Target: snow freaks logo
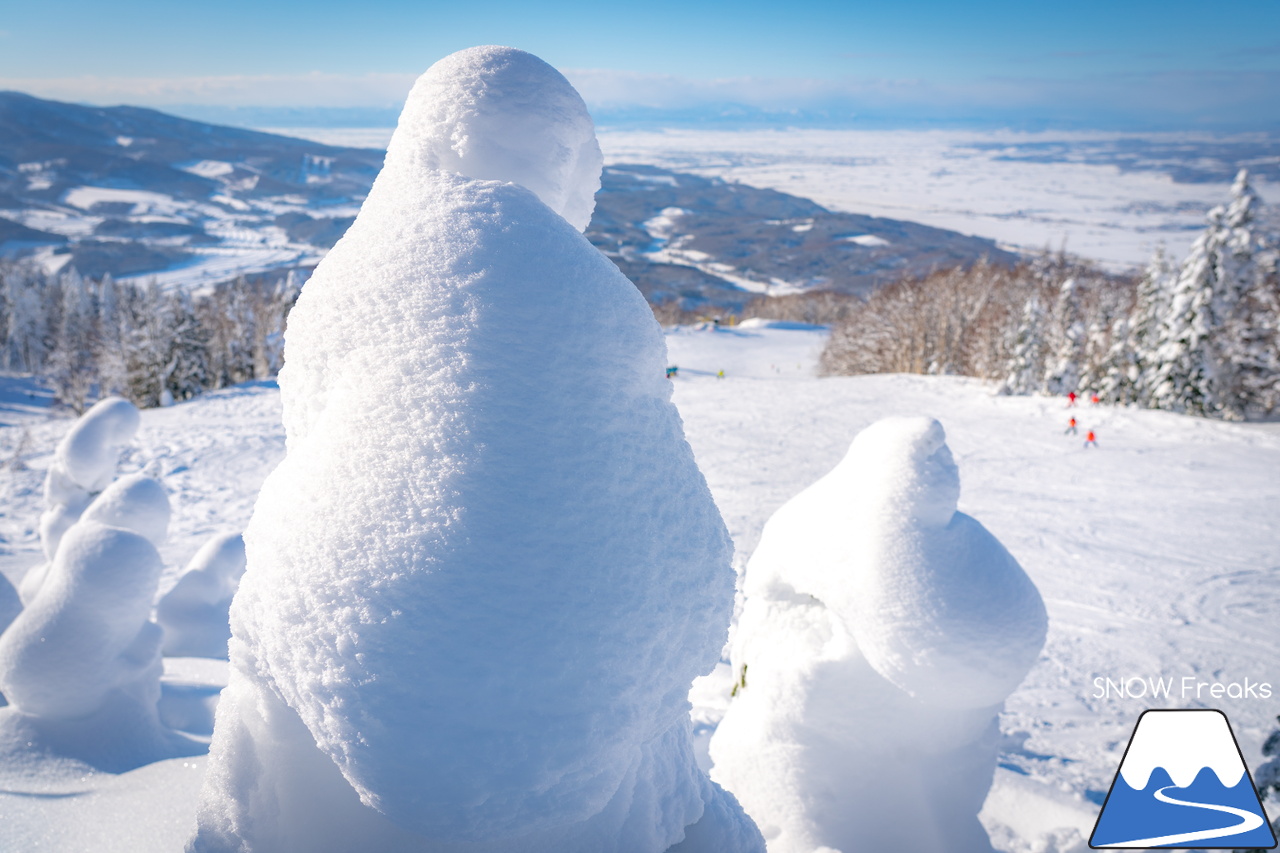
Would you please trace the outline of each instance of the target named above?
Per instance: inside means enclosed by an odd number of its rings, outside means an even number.
[[[1195,699],[1219,699],[1224,697],[1235,699],[1268,699],[1272,697],[1272,685],[1268,682],[1256,682],[1246,677],[1243,682],[1232,682],[1228,683],[1199,681],[1194,676],[1184,676],[1179,679],[1172,678],[1135,676],[1114,680],[1108,677],[1098,676],[1093,679],[1095,691],[1092,695],[1093,699],[1170,698]]]
[[[1091,848],[1184,848],[1211,849],[1234,848],[1272,849],[1277,844],[1226,716],[1217,710],[1149,710],[1141,714],[1088,843]]]

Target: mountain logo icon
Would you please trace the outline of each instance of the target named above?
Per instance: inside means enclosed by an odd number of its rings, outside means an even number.
[[[1226,716],[1218,710],[1148,710],[1139,718],[1088,844],[1092,849],[1121,848],[1272,849],[1277,843]]]

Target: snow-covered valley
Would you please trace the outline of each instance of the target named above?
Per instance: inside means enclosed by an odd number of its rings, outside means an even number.
[[[1001,714],[1001,763],[982,818],[997,849],[1013,852],[1081,849],[1139,713],[1149,707],[1217,707],[1227,713],[1251,767],[1279,709],[1280,542],[1274,531],[1280,512],[1280,425],[1213,422],[1159,412],[1081,405],[1075,413],[1083,428],[1097,432],[1098,447],[1085,449],[1081,437],[1063,435],[1069,414],[1060,398],[994,396],[989,385],[961,378],[908,376],[817,377],[814,368],[826,332],[809,327],[753,322],[737,327],[681,327],[667,331],[668,363],[679,368],[673,391],[689,440],[735,543],[735,567],[744,568],[765,522],[777,508],[832,468],[858,432],[883,416],[925,414],[940,419],[960,471],[960,510],[979,520],[1008,548],[1039,587],[1050,616],[1045,651]],[[161,592],[210,534],[244,529],[261,482],[285,454],[278,392],[270,382],[227,389],[173,407],[147,411],[120,470],[148,472],[166,487],[173,508]],[[17,742],[0,746],[0,850],[173,852],[190,836],[205,757],[177,758],[118,775],[98,774],[79,764],[34,758]],[[0,568],[14,583],[40,559],[37,529],[44,471],[69,421],[49,418],[38,388],[7,378],[0,413]],[[197,738],[209,735],[209,706],[225,678],[225,664],[186,658],[167,658],[161,713]],[[733,677],[724,665],[694,687],[694,715],[703,744],[728,703]],[[1136,679],[1172,679],[1169,697],[1118,696],[1115,681],[1138,693]],[[1213,697],[1214,685],[1245,684],[1271,684],[1270,696]]]

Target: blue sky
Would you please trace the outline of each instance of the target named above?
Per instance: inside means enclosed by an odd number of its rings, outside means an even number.
[[[690,117],[735,108],[847,121],[988,123],[1280,130],[1280,1],[1202,3],[1136,0],[1048,4],[1028,2],[779,2],[606,4],[602,2],[482,2],[462,3],[227,0],[211,3],[140,0],[5,0],[0,16],[0,86],[66,100],[172,107],[396,107],[415,75],[452,50],[483,43],[509,44],[533,51],[566,73],[596,110]]]

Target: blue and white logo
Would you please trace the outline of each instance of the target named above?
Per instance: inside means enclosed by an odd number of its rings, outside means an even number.
[[[1092,848],[1275,848],[1276,841],[1225,714],[1215,710],[1148,710],[1140,717],[1088,844]]]

